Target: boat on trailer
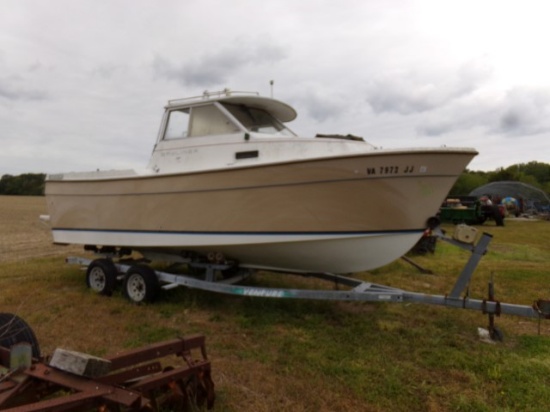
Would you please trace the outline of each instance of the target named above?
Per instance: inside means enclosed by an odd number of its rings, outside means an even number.
[[[60,244],[82,244],[88,249],[115,252],[120,255],[135,251],[147,258],[161,257],[169,259],[203,258],[218,263],[230,261],[241,267],[296,272],[314,272],[351,273],[373,269],[388,264],[405,254],[418,240],[460,174],[477,152],[472,148],[442,148],[382,149],[354,136],[320,135],[314,138],[298,136],[285,125],[298,116],[292,106],[272,98],[262,97],[255,93],[234,92],[227,90],[195,97],[168,101],[159,134],[148,166],[141,170],[78,172],[47,175],[45,192],[54,242]]]

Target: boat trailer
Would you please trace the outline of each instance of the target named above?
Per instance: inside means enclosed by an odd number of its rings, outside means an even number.
[[[272,272],[320,279],[334,283],[334,290],[273,288],[242,285],[238,283],[255,273],[258,269],[242,267],[212,254],[210,261],[186,255],[164,255],[156,253],[141,253],[146,257],[141,260],[113,260],[116,256],[112,250],[95,250],[104,257],[95,260],[73,257],[66,258],[67,263],[81,265],[86,272],[86,279],[89,287],[101,294],[111,295],[117,282],[123,280],[123,293],[133,303],[152,302],[157,296],[159,291],[182,286],[227,294],[258,297],[348,301],[418,303],[481,311],[489,316],[489,331],[492,339],[502,339],[502,334],[494,325],[494,317],[506,314],[538,319],[550,319],[550,300],[539,299],[530,306],[504,303],[495,299],[493,279],[489,283],[489,291],[486,299],[471,299],[468,290],[471,278],[481,259],[487,252],[492,235],[483,233],[477,243],[461,241],[447,236],[438,229],[434,229],[434,235],[444,241],[471,252],[471,255],[450,292],[445,295],[436,295],[413,292],[330,273],[293,273],[268,270]],[[181,264],[187,265],[189,274],[176,274],[152,269],[147,263],[162,260],[173,262],[175,267]]]
[[[10,346],[0,345],[0,410],[12,412],[65,411],[161,411],[170,410],[177,411],[196,410],[200,408],[212,409],[215,397],[209,360],[206,355],[204,335],[194,335],[146,346],[105,358],[98,358],[81,353],[57,349],[49,360],[35,357],[34,345],[22,336],[17,337],[18,342]],[[171,355],[175,356],[181,366],[163,366],[161,359]],[[15,315],[11,315],[17,325],[25,329],[29,326]],[[33,334],[29,328],[26,335]],[[14,332],[21,334],[21,328]]]

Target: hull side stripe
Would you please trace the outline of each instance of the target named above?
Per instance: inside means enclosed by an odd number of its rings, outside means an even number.
[[[291,235],[301,236],[305,235],[310,236],[350,235],[367,235],[390,234],[415,233],[423,232],[426,228],[417,229],[395,230],[363,231],[338,231],[292,232],[254,232],[232,231],[219,232],[199,231],[173,231],[151,230],[129,230],[107,229],[63,228],[52,228],[52,231],[77,232],[107,233],[136,234],[189,235],[238,235],[263,236],[267,235],[272,236],[278,236],[276,235],[287,236]]]

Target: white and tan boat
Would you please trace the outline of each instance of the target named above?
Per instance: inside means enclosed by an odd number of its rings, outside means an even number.
[[[385,265],[406,253],[422,235],[428,219],[436,214],[441,203],[464,168],[477,153],[470,148],[392,149],[377,148],[361,139],[327,136],[312,138],[299,137],[283,124],[296,118],[296,110],[281,101],[252,94],[226,91],[193,98],[170,101],[166,107],[159,135],[147,168],[139,170],[54,174],[47,176],[46,193],[54,242],[134,250],[143,254],[164,253],[176,256],[190,253],[221,256],[237,261],[244,267],[299,271],[346,273],[368,270]]]

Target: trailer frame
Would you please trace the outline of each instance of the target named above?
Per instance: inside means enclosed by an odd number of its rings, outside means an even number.
[[[118,280],[124,280],[125,295],[135,303],[140,303],[154,299],[158,290],[175,288],[179,286],[233,295],[259,297],[341,301],[415,303],[435,305],[480,311],[489,316],[489,328],[492,336],[500,332],[494,327],[494,317],[503,314],[539,319],[550,319],[550,301],[538,298],[531,306],[499,302],[495,297],[493,279],[489,283],[487,299],[472,299],[467,292],[473,274],[486,252],[493,235],[484,232],[476,244],[465,244],[449,237],[436,228],[435,235],[440,239],[471,252],[470,256],[450,292],[444,295],[428,294],[408,291],[398,288],[331,273],[310,273],[269,271],[283,274],[296,275],[308,278],[314,278],[332,282],[335,286],[334,290],[280,288],[252,286],[238,284],[259,269],[242,267],[231,261],[206,261],[194,258],[192,254],[174,256],[148,252],[146,260],[124,260],[114,261],[113,251],[98,254],[112,263],[118,274]],[[145,263],[155,260],[170,260],[175,264],[184,264],[195,271],[202,273],[202,278],[188,274],[172,273],[151,269]],[[78,257],[68,257],[66,263],[90,267],[94,260]],[[135,293],[130,292],[132,280],[142,290]],[[220,277],[219,273],[233,273],[230,277]],[[148,288],[157,289],[150,295],[144,290]]]

